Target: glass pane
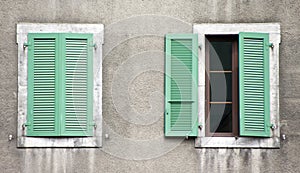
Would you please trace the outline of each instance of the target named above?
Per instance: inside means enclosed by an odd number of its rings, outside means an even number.
[[[210,54],[210,70],[213,71],[225,71],[232,70],[232,42],[210,42],[209,46]]]
[[[224,102],[226,101],[231,102],[232,100],[232,74],[230,73],[210,73],[210,101],[215,102]]]
[[[232,132],[232,105],[230,104],[211,104],[210,107],[210,131],[211,133],[220,132],[225,132],[229,133]]]

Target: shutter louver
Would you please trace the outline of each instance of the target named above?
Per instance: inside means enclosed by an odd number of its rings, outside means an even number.
[[[29,49],[28,70],[28,118],[30,126],[28,128],[27,136],[53,136],[57,135],[58,131],[56,124],[57,123],[56,116],[56,108],[55,103],[56,93],[55,89],[56,83],[56,79],[55,75],[56,71],[55,66],[56,66],[57,40],[57,35],[50,35],[38,36],[33,34],[29,34],[28,39],[30,44]]]
[[[63,125],[63,135],[74,136],[90,136],[92,135],[90,127],[91,123],[92,113],[92,81],[93,72],[92,63],[92,52],[90,46],[92,43],[92,35],[76,35],[76,37],[73,33],[71,37],[67,35],[64,39],[65,43],[65,107]]]
[[[175,35],[166,35],[166,58],[165,81],[165,105],[166,109],[165,116],[165,136],[197,136],[197,96],[197,82],[198,84],[197,75],[198,72],[197,67],[197,35],[189,34],[183,34],[178,35],[174,34]]]
[[[240,69],[239,73],[240,79],[240,136],[248,136],[269,137],[270,133],[269,120],[270,115],[269,88],[269,38],[268,34],[258,33],[239,33],[239,63]]]

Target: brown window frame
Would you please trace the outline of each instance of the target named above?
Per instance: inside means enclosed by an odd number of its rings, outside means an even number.
[[[238,35],[206,35],[205,44],[205,66],[206,70],[205,77],[205,115],[206,122],[205,125],[205,135],[209,137],[209,136],[218,137],[227,137],[238,136],[239,127],[238,126],[238,106],[239,102],[238,97],[238,90],[239,92],[238,85]],[[220,104],[218,103],[227,104],[232,104],[232,132],[230,133],[214,132],[215,133],[210,132],[210,103],[211,105],[210,98],[210,64],[209,59],[210,61],[210,56],[209,41],[229,41],[233,43],[232,46],[232,70],[227,72],[232,74],[232,102],[222,102],[212,103],[215,104]],[[219,71],[222,73],[225,71]]]

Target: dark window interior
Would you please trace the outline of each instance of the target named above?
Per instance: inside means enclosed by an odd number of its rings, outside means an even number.
[[[238,125],[237,119],[238,115],[238,84],[238,51],[237,47],[238,43],[238,39],[237,35],[221,35],[215,36],[208,35],[206,38],[206,130],[206,136],[238,136]]]

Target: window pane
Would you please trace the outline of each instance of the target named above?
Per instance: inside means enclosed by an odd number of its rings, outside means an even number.
[[[210,42],[209,46],[210,54],[210,70],[213,71],[225,71],[232,70],[232,42]]]
[[[210,107],[210,131],[211,133],[220,132],[232,132],[232,105],[230,104],[211,104]]]
[[[210,101],[215,102],[224,102],[226,101],[231,102],[232,100],[232,74],[230,73],[210,73]]]

